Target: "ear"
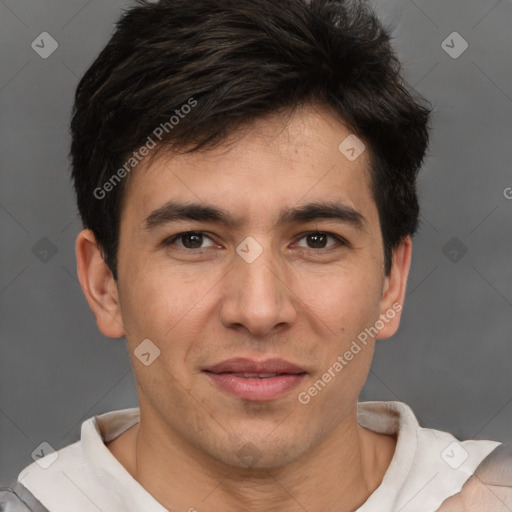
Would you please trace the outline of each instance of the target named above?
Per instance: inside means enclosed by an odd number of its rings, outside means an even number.
[[[378,339],[391,337],[395,334],[399,327],[402,309],[405,298],[406,286],[411,262],[412,250],[412,241],[410,236],[407,236],[393,252],[393,258],[391,271],[389,275],[384,278],[382,295],[380,303],[380,318],[385,326],[379,332],[376,338]]]
[[[76,245],[77,268],[79,281],[86,298],[95,316],[99,330],[106,336],[113,338],[119,338],[125,335],[119,302],[117,285],[110,270],[105,262],[93,232],[89,230],[83,230],[78,235]]]

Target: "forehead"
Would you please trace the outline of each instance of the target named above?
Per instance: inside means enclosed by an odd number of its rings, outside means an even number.
[[[248,220],[252,217],[262,221],[268,215],[275,220],[284,207],[323,201],[340,202],[355,209],[372,207],[373,200],[370,187],[370,156],[368,151],[350,129],[324,107],[309,106],[298,110],[291,116],[274,115],[259,119],[247,126],[243,133],[234,134],[213,149],[197,151],[188,154],[163,152],[153,159],[142,163],[130,177],[124,199],[123,218],[139,223],[154,211],[172,200],[215,205],[224,210],[233,212],[233,217]]]

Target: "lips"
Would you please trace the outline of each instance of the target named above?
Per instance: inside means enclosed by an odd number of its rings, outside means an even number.
[[[242,358],[235,358],[217,364],[202,371],[217,388],[244,400],[257,401],[265,401],[274,400],[284,395],[300,384],[307,373],[303,368],[282,359],[269,359],[260,362]]]
[[[246,378],[269,378],[276,377],[277,375],[281,375],[283,374],[273,373],[235,373],[227,372],[234,376]]]
[[[238,374],[250,376],[272,376],[284,374],[289,374],[294,375],[306,373],[305,370],[296,365],[279,358],[269,359],[259,362],[244,358],[234,358],[222,362],[203,370],[215,374],[225,373]]]

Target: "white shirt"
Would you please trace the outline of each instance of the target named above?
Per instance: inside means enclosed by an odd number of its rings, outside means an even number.
[[[483,460],[501,443],[487,440],[472,440],[460,442],[450,433],[421,427],[409,406],[400,402],[359,402],[358,407],[358,423],[365,428],[384,434],[397,434],[397,443],[394,455],[381,484],[356,512],[435,512],[447,498],[460,492],[463,486]],[[18,480],[51,512],[167,512],[165,508],[154,499],[126,470],[104,444],[117,437],[139,421],[139,408],[131,408],[95,416],[83,422],[80,440],[56,452],[49,454],[28,466],[18,475]]]

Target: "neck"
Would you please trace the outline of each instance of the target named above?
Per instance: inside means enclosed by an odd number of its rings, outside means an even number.
[[[357,423],[357,408],[353,413],[316,447],[301,458],[284,467],[249,469],[229,467],[209,458],[170,434],[156,418],[142,418],[140,422],[108,445],[111,451],[131,474],[157,501],[170,510],[180,510],[210,512],[221,510],[225,512],[265,512],[278,509],[282,512],[302,510],[317,512],[334,509],[340,512],[351,512],[363,504],[371,493],[379,486],[393,456],[396,443],[395,437],[382,435],[360,427]]]

